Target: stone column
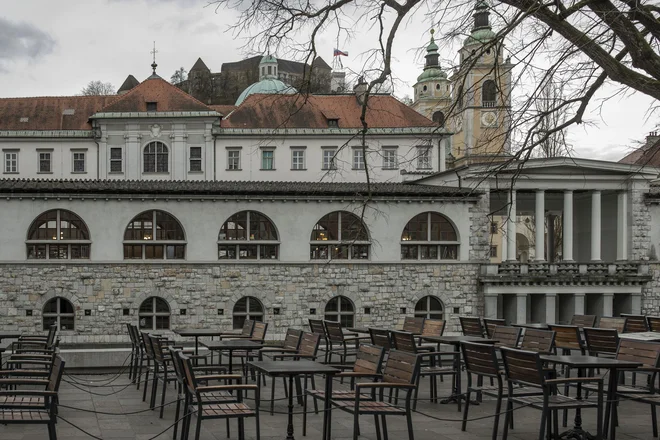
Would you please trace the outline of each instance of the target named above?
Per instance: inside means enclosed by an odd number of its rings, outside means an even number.
[[[626,191],[623,191],[618,194],[617,207],[617,260],[628,260],[628,220],[627,213],[628,195]]]
[[[614,294],[612,293],[604,293],[602,296],[603,301],[603,305],[602,316],[613,316],[613,300]]]
[[[563,261],[573,261],[573,190],[566,190],[564,193],[564,205],[562,222],[563,226]]]
[[[554,324],[556,319],[556,293],[549,293],[551,294],[546,293],[545,296],[546,318],[546,323],[550,324]]]
[[[596,190],[592,192],[591,226],[591,261],[601,261],[601,191]]]
[[[527,295],[523,294],[516,294],[516,324],[523,324],[527,322]]]
[[[544,190],[536,190],[535,215],[535,261],[545,261],[545,202],[544,198],[545,194]]]
[[[498,304],[498,295],[485,295],[485,318],[496,319],[498,316],[497,310]]]
[[[511,190],[508,195],[507,230],[507,261],[516,261],[517,248],[516,243],[516,190]]]
[[[501,260],[502,262],[506,261],[508,249],[507,248],[508,241],[507,234],[507,229],[506,227],[502,227],[500,232],[501,242]]]
[[[585,313],[585,295],[584,293],[580,293],[578,294],[574,294],[574,313],[577,315],[584,315]]]
[[[446,169],[446,147],[447,141],[444,137],[439,140],[439,172],[444,172]]]

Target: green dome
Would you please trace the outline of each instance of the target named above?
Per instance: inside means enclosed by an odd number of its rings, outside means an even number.
[[[423,71],[417,78],[417,82],[432,80],[447,80],[447,74],[441,69],[437,67],[431,67],[433,68],[428,68]]]
[[[277,64],[278,62],[276,58],[272,55],[268,54],[261,59],[260,64],[265,64],[272,63]]]
[[[489,28],[481,28],[473,31],[470,36],[466,38],[463,45],[464,47],[475,44],[485,44],[491,41],[496,38],[496,33]]]
[[[249,86],[241,93],[234,105],[239,106],[249,96],[253,94],[294,94],[298,91],[293,87],[287,85],[278,79],[272,78],[273,77],[264,79]]]

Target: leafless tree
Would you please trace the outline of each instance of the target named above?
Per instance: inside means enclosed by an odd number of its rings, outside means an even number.
[[[181,67],[175,71],[172,75],[170,81],[171,83],[176,85],[181,83],[188,79],[188,75],[187,72],[184,67]]]
[[[566,113],[550,111],[564,100],[564,95],[563,84],[556,84],[550,76],[542,87],[535,103],[535,108],[538,114],[539,123],[536,134],[540,139],[539,145],[535,152],[534,156],[547,158],[565,156],[569,156],[572,152],[572,146],[567,142],[566,135],[566,130],[553,131],[549,136],[544,135],[557,127],[563,125],[568,117]]]
[[[108,95],[112,95],[116,94],[116,90],[112,84],[108,82],[103,82],[99,80],[94,80],[96,81],[91,81],[81,90],[80,94],[84,96]]]

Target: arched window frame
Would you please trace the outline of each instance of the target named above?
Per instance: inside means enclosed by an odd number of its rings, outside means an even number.
[[[72,303],[64,297],[55,297],[45,303],[42,309],[42,318],[43,330],[49,330],[51,325],[55,324],[58,331],[68,331],[75,330],[75,309]],[[47,308],[55,302],[55,312],[46,311]]]
[[[134,217],[125,228],[123,245],[125,260],[137,259],[146,260],[182,260],[186,258],[186,245],[185,232],[180,222],[170,213],[159,210],[149,210],[141,213]],[[159,224],[163,225],[166,221],[174,224],[175,229],[158,228]],[[162,238],[163,233],[168,231],[174,232],[178,238]],[[149,215],[152,220],[146,220]],[[138,223],[141,227],[136,227]],[[147,226],[150,222],[151,226]]]
[[[237,301],[234,306],[232,312],[232,324],[234,329],[238,329],[242,328],[245,321],[249,319],[256,321],[263,322],[265,311],[263,304],[260,300],[252,296],[244,296]],[[237,311],[237,307],[242,307],[243,302],[245,305],[244,311]]]
[[[246,210],[238,212],[229,217],[223,224],[218,235],[218,260],[264,260],[269,261],[279,259],[279,247],[280,243],[278,239],[279,235],[275,226],[271,219],[265,215],[257,211]],[[265,239],[256,237],[252,228],[255,218],[259,225],[266,224],[266,231],[275,238],[269,239]],[[246,215],[245,220],[246,228],[242,229],[227,229],[228,223],[233,222],[237,227],[241,215]],[[228,237],[231,230],[238,231],[245,231],[244,234],[237,233],[235,238]],[[226,230],[225,238],[221,237]],[[244,235],[245,238],[238,237],[238,235]]]
[[[138,310],[139,328],[142,330],[169,330],[171,322],[171,309],[167,301],[161,297],[153,296],[148,298],[140,304],[140,308]],[[150,307],[150,311],[142,311],[145,305]],[[163,305],[166,310],[167,311],[163,311]],[[149,326],[149,320],[151,321]]]
[[[169,173],[169,147],[164,143],[160,141],[151,141],[144,146],[143,151],[143,173]]]
[[[432,116],[432,118],[433,122],[437,123],[440,127],[444,127],[445,123],[445,116],[443,112],[441,111],[435,111]]]
[[[91,244],[89,229],[83,220],[76,214],[70,211],[61,209],[53,209],[42,213],[32,222],[28,230],[26,243],[27,259],[53,259],[90,260]],[[83,238],[71,238],[71,233],[74,229]],[[54,221],[54,228],[50,227],[42,228],[40,226]],[[76,228],[71,227],[72,223],[78,223]],[[69,224],[68,228],[63,226],[63,222]],[[41,237],[38,235],[46,235]]]
[[[401,260],[458,260],[460,253],[460,238],[458,234],[456,226],[445,215],[435,212],[430,211],[418,214],[409,220],[406,224],[401,235]],[[453,239],[433,239],[432,235],[433,231],[433,223],[437,223],[444,222],[452,228],[453,235]],[[426,239],[415,239],[412,234],[416,231],[426,234]],[[415,225],[414,221],[421,226],[423,221],[426,230],[414,229]],[[439,230],[440,234],[450,232]],[[422,216],[426,216],[425,220]]]
[[[356,215],[347,211],[334,211],[325,215],[317,222],[313,228],[310,240],[310,260],[368,260],[370,257],[370,247],[371,243],[368,229],[363,221]],[[367,239],[347,239],[342,236],[342,222],[347,220],[349,216],[355,221],[359,222],[362,229],[359,234],[364,235]],[[330,240],[328,229],[323,229],[321,223],[325,221],[326,224],[331,223],[330,217],[336,214],[338,216],[337,221],[337,240]]]
[[[445,308],[443,302],[437,297],[432,295],[428,295],[423,297],[416,303],[414,311],[414,317],[422,317],[428,319],[433,319],[444,320],[444,314]],[[435,304],[433,303],[436,302],[439,304],[439,308],[434,308]]]
[[[497,86],[494,80],[490,79],[486,79],[482,85],[482,107],[495,107],[497,100]]]
[[[339,295],[330,299],[326,304],[324,311],[324,320],[339,322],[344,327],[353,327],[355,320],[355,305],[349,298],[341,295]],[[335,310],[330,310],[328,309],[336,303],[337,305]]]

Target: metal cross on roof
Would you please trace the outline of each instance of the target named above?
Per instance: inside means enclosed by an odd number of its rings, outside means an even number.
[[[158,52],[156,49],[156,45],[154,40],[153,44],[153,48],[151,52],[150,52],[153,56],[153,61],[151,65],[154,74],[156,73],[156,69],[157,65],[156,60],[156,55]]]

